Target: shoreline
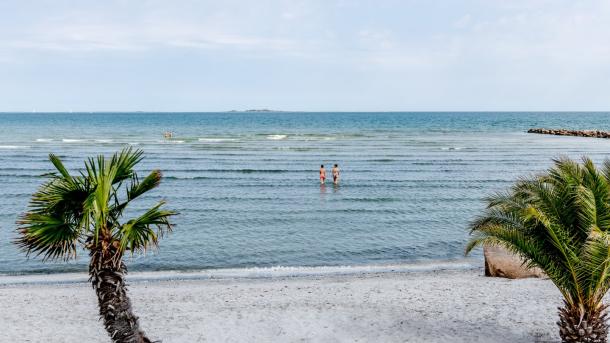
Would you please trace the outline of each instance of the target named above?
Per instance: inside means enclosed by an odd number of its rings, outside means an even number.
[[[129,272],[126,277],[128,282],[143,282],[168,281],[222,279],[267,279],[287,277],[300,277],[346,275],[356,275],[394,273],[412,273],[445,270],[475,270],[483,268],[483,261],[475,258],[467,258],[459,260],[439,260],[421,261],[406,263],[358,265],[332,266],[286,266],[208,269],[196,270],[139,271]],[[61,284],[84,283],[88,282],[88,276],[87,271],[81,272],[14,274],[0,274],[0,287],[8,285],[33,284]]]
[[[549,280],[539,279],[510,280],[484,277],[481,270],[431,270],[411,272],[386,272],[355,274],[331,274],[315,276],[221,279],[162,280],[143,282],[130,282],[129,292],[135,312],[140,318],[140,324],[151,339],[166,342],[293,342],[297,341],[318,342],[380,342],[559,342],[556,309],[561,303],[561,296]],[[109,341],[99,319],[95,293],[87,283],[59,284],[32,284],[0,284],[0,320],[6,327],[0,331],[0,341],[60,342]],[[24,327],[36,327],[36,330],[23,330]]]

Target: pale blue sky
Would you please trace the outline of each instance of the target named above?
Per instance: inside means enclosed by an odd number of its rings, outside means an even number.
[[[479,1],[435,0],[321,1],[24,1],[1,0],[0,5],[0,111],[107,111],[111,110],[206,111],[257,108],[316,111],[335,110],[355,111],[490,110],[610,110],[610,2],[549,0]]]

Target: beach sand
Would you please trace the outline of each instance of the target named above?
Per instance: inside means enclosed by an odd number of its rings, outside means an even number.
[[[549,280],[534,279],[514,280],[484,277],[481,270],[442,270],[436,271],[337,274],[289,277],[236,278],[185,280],[129,281],[130,296],[143,328],[151,338],[165,342],[529,342],[559,342],[556,307],[561,305],[561,296]],[[95,294],[88,284],[80,282],[60,283],[50,281],[46,283],[0,284],[0,342],[109,342],[108,338],[98,318]]]

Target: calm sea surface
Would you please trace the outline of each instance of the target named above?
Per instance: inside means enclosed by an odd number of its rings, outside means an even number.
[[[30,195],[44,179],[39,176],[52,170],[47,157],[50,152],[60,155],[70,168],[81,168],[83,159],[96,154],[110,154],[128,145],[144,149],[146,158],[139,167],[143,173],[155,168],[163,169],[165,178],[161,186],[133,208],[133,214],[160,199],[168,200],[168,207],[179,211],[174,232],[163,240],[157,253],[128,259],[129,270],[186,270],[238,267],[360,265],[461,259],[468,236],[466,226],[482,208],[484,196],[507,187],[519,176],[540,171],[549,166],[553,157],[589,155],[599,162],[610,155],[610,140],[525,134],[528,128],[537,127],[610,130],[610,113],[139,113],[58,113],[46,114],[2,113],[0,121],[0,273],[64,272],[86,270],[86,252],[74,263],[42,263],[36,258],[27,259],[10,241],[15,238],[16,218],[25,209]],[[318,169],[320,164],[330,165],[338,162],[342,170],[341,186],[319,186]],[[172,141],[162,139],[165,130],[176,132]]]

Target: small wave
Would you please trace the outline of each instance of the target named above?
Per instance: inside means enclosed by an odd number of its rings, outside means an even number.
[[[372,162],[380,162],[382,163],[393,162],[396,160],[394,159],[372,159],[367,161]]]
[[[384,198],[348,198],[344,199],[345,201],[358,202],[371,202],[375,203],[388,202],[396,202],[401,200],[398,198],[392,198],[386,197]]]
[[[52,139],[43,138],[39,138],[35,140],[37,141],[35,142],[51,142],[54,140]]]
[[[226,279],[259,279],[285,277],[331,276],[391,273],[408,273],[446,271],[470,271],[478,269],[478,261],[471,259],[452,260],[448,259],[426,261],[414,261],[410,263],[394,264],[351,265],[323,266],[283,266],[261,267],[198,269],[151,271],[141,271],[129,272],[128,281],[152,281],[175,280]],[[23,284],[72,283],[87,282],[87,276],[81,273],[69,273],[43,274],[0,275],[0,285]]]
[[[0,149],[26,149],[30,148],[29,146],[11,145],[0,145]]]
[[[310,135],[304,134],[306,135],[299,135],[299,136],[304,138],[305,141],[319,141],[321,140],[326,141],[330,141],[335,140],[338,138],[333,136],[315,135]]]
[[[281,173],[294,172],[311,171],[309,170],[296,170],[274,169],[251,169],[245,168],[247,169],[213,169],[201,170],[207,172],[230,173],[242,173],[246,174],[255,173]]]
[[[201,180],[208,179],[212,179],[214,178],[201,176],[186,177],[168,176],[164,176],[165,179],[170,180]]]
[[[207,173],[231,173],[229,172],[238,173],[301,173],[305,172],[310,173],[314,172],[317,173],[317,170],[313,169],[256,169],[252,168],[234,169],[226,168],[228,169],[212,168],[164,168],[163,171],[166,172],[177,172],[200,173],[204,172]],[[359,172],[370,172],[373,170],[359,170]]]
[[[272,140],[282,140],[287,138],[287,135],[277,134],[273,134],[275,135],[267,135],[267,137],[265,138]]]
[[[62,142],[67,143],[73,143],[82,142],[85,140],[81,139],[62,139]]]
[[[102,143],[110,143],[114,141],[111,139],[95,139],[95,142]]]
[[[319,150],[318,148],[302,147],[284,147],[280,146],[278,147],[274,147],[271,149],[276,150],[285,150],[294,151],[305,152],[310,151]]]
[[[226,142],[237,141],[237,139],[231,138],[199,138],[198,141],[203,142],[215,143]]]
[[[227,170],[227,171],[239,173],[247,173],[245,174],[254,173],[280,173],[289,172],[288,170],[274,169],[237,169],[235,170]]]
[[[43,175],[37,175],[19,174],[0,174],[0,178],[9,178],[28,179],[41,178],[45,176]]]
[[[412,162],[412,165],[430,166],[443,165],[453,165],[457,166],[464,165],[471,165],[471,163],[465,162],[451,162],[435,161],[431,161],[429,162]],[[405,170],[400,170],[403,171]]]

